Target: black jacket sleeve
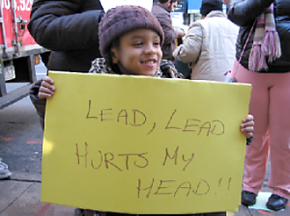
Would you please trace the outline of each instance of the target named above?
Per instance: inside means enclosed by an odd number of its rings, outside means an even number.
[[[32,6],[31,16],[31,20],[28,26],[28,28],[35,41],[44,47],[56,51],[66,51],[90,48],[91,44],[98,44],[98,24],[103,13],[101,3],[97,0],[65,0],[55,1],[35,0]]]
[[[257,17],[275,1],[273,0],[228,0],[227,3],[227,10],[228,18],[236,24],[243,27],[250,26],[251,26],[256,18]]]
[[[44,128],[44,119],[45,113],[46,99],[42,99],[38,98],[38,95],[39,89],[41,85],[42,80],[40,80],[38,81],[32,85],[31,90],[30,88],[29,95],[31,100],[35,108],[40,119],[40,123],[42,127],[43,130]]]

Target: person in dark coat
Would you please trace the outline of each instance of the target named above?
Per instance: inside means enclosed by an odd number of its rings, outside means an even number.
[[[290,0],[228,0],[227,4],[228,12],[228,18],[235,23],[240,26],[240,29],[236,45],[236,61],[233,69],[236,70],[236,78],[238,82],[252,84],[252,91],[249,112],[255,117],[255,126],[252,145],[246,147],[245,167],[243,183],[242,200],[242,204],[248,206],[256,203],[256,197],[263,185],[268,160],[269,152],[271,157],[271,172],[268,186],[273,192],[266,204],[269,209],[276,211],[286,208],[287,203],[290,196],[290,121],[289,113],[290,107],[290,6]],[[269,131],[270,141],[267,140]],[[237,61],[241,58],[241,62]]]
[[[37,43],[46,48],[52,50],[46,65],[49,71],[50,70],[76,72],[82,72],[87,73],[91,66],[91,62],[96,58],[100,57],[99,46],[98,29],[99,23],[104,12],[101,4],[99,0],[59,0],[55,1],[39,0],[34,0],[31,11],[31,19],[28,25],[28,30]],[[41,79],[30,88],[30,97],[38,113],[42,127],[44,127],[45,100],[38,101],[36,96],[42,81]]]
[[[103,13],[103,10],[100,1],[96,0],[60,0],[54,1],[34,0],[31,12],[31,19],[28,25],[28,30],[37,43],[46,48],[52,51],[50,57],[48,64],[48,70],[56,70],[78,72],[85,72],[87,73],[91,65],[91,61],[100,56],[98,38],[98,26]]]
[[[158,2],[153,4],[152,12],[157,19],[161,25],[163,29],[165,37],[164,43],[162,47],[163,57],[163,59],[168,59],[166,60],[174,61],[174,58],[172,54],[176,47],[176,39],[181,38],[185,35],[184,31],[177,29],[175,30],[173,27],[170,15],[170,12],[173,12],[175,7],[177,6],[178,0],[159,0]]]
[[[34,0],[31,11],[31,19],[28,25],[28,30],[37,43],[51,51],[48,61],[44,61],[48,70],[66,71],[73,72],[82,72],[87,73],[91,66],[91,62],[96,58],[101,56],[99,50],[98,28],[103,12],[102,6],[99,0],[57,0],[53,1],[41,0]],[[38,80],[30,89],[30,98],[33,103],[40,118],[42,128],[44,128],[44,117],[46,100],[39,100],[37,96],[42,80]],[[75,209],[75,215],[84,216],[94,215],[94,211],[79,209]]]

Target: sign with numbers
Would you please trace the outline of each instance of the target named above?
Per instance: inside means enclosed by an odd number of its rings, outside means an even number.
[[[21,45],[23,46],[27,45],[36,44],[36,43],[30,34],[27,28],[27,25],[30,19],[31,7],[33,3],[33,0],[2,0],[1,9],[1,16],[3,20],[2,22],[3,28],[0,29],[0,44],[5,45],[7,48],[15,45],[12,43],[16,41],[16,33],[19,41],[21,40]],[[15,15],[16,19],[13,19]]]

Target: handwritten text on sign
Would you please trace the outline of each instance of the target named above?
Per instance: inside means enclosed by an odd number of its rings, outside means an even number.
[[[97,210],[145,214],[185,213],[236,210],[240,201],[240,190],[242,177],[245,140],[239,129],[242,119],[247,115],[250,92],[250,86],[238,84],[227,84],[211,82],[197,82],[185,80],[159,79],[148,77],[140,77],[53,72],[49,75],[55,80],[56,92],[52,99],[48,100],[47,107],[43,154],[42,195],[42,201],[58,204]]]

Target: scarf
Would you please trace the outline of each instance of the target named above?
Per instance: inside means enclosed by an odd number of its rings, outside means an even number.
[[[156,72],[155,76],[153,77],[164,78],[184,78],[182,74],[178,72],[174,65],[171,61],[163,59],[162,58],[160,66]],[[89,71],[89,73],[93,73],[110,74],[116,74],[106,62],[107,61],[103,58],[98,58],[92,61],[92,65]]]
[[[274,17],[273,4],[271,4],[267,10],[259,16],[256,26],[254,35],[253,44],[249,58],[249,69],[252,71],[256,71],[267,70],[268,66],[266,61],[266,57],[268,57],[268,62],[273,62],[277,58],[281,57],[281,48],[280,39],[276,29]]]

